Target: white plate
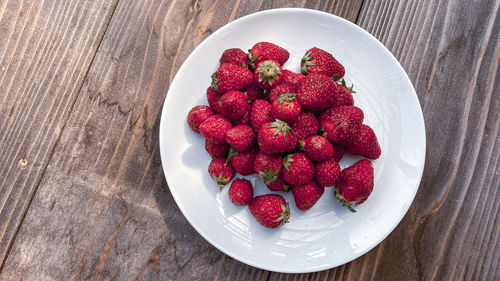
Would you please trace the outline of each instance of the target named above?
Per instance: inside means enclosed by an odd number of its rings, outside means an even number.
[[[309,272],[327,269],[344,264],[364,254],[383,240],[396,226],[404,216],[413,200],[419,185],[424,165],[426,140],[423,117],[415,91],[406,73],[389,51],[376,39],[361,28],[346,20],[327,13],[304,9],[278,9],[260,12],[235,20],[216,31],[199,45],[184,62],[171,85],[163,107],[160,128],[160,148],[163,167],[170,191],[183,214],[195,229],[209,242],[223,252],[244,263],[267,270],[282,272]],[[301,58],[307,49],[314,46],[330,51],[345,66],[347,82],[354,82],[355,93],[355,104],[364,110],[366,123],[372,126],[378,137],[382,150],[381,158],[373,162],[375,170],[375,184],[373,193],[365,203],[356,207],[357,213],[351,213],[334,200],[332,188],[327,188],[323,196],[313,208],[305,212],[298,210],[295,206],[292,194],[284,194],[291,207],[291,222],[275,230],[265,229],[256,222],[246,207],[235,207],[228,198],[228,186],[220,193],[217,184],[209,177],[207,170],[210,158],[204,149],[204,138],[189,129],[185,118],[192,107],[199,104],[207,104],[206,89],[211,83],[210,75],[218,68],[218,60],[224,49],[236,47],[246,50],[259,41],[273,42],[289,50],[291,57],[284,67],[298,72]],[[251,180],[255,187],[255,195],[269,193],[266,187],[253,176]],[[343,169],[360,158],[346,156],[340,163]]]

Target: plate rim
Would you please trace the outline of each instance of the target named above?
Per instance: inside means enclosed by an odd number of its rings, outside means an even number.
[[[349,263],[365,254],[377,246],[390,235],[399,224],[407,213],[413,202],[420,186],[425,165],[426,155],[426,143],[427,141],[425,123],[423,115],[422,107],[418,99],[414,86],[406,72],[399,62],[384,44],[363,28],[352,22],[343,18],[330,13],[312,9],[304,8],[279,8],[255,12],[244,16],[225,24],[203,40],[200,44],[195,47],[179,68],[168,88],[166,96],[163,103],[159,127],[159,137],[160,157],[163,171],[168,187],[170,193],[181,212],[193,228],[208,242],[217,249],[227,255],[245,264],[264,270],[282,273],[311,273],[331,269]],[[182,204],[177,201],[176,192],[170,188],[168,172],[165,165],[167,157],[167,148],[161,144],[165,142],[166,118],[167,105],[170,98],[169,92],[172,87],[176,85],[177,74],[188,64],[196,52],[207,43],[207,39],[228,29],[234,23],[265,14],[284,13],[289,12],[302,12],[330,17],[341,21],[365,34],[382,49],[399,69],[403,75],[401,76],[411,87],[411,97],[414,103],[419,105],[418,115],[414,122],[420,123],[422,130],[423,144],[423,148],[422,164],[418,173],[418,185],[411,195],[408,206],[405,211],[400,213],[397,218],[388,230],[384,235],[380,235],[379,239],[364,250],[354,254],[352,258],[341,263],[333,263],[319,266],[312,268],[298,268],[295,270],[281,270],[275,267],[257,264],[242,257],[227,251],[223,246],[218,244],[211,239],[194,224]]]

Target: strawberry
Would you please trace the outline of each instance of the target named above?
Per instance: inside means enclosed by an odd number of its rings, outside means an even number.
[[[257,138],[258,144],[261,151],[267,153],[273,154],[287,152],[294,149],[297,143],[292,136],[293,136],[292,130],[286,122],[276,119],[275,122],[270,122],[264,123],[258,133]]]
[[[282,73],[280,85],[287,85],[291,86],[294,90],[294,92],[297,90],[299,86],[301,81],[305,78],[305,75],[299,73],[295,73],[289,70],[283,68]]]
[[[351,154],[356,155],[360,155],[369,159],[378,159],[381,153],[381,149],[376,136],[372,128],[367,125],[362,124],[359,130],[359,133],[355,135],[351,138],[347,147],[347,151]]]
[[[230,199],[233,203],[234,204],[238,206],[243,206],[248,204],[252,201],[253,197],[253,189],[252,185],[249,180],[243,179],[237,179],[232,182],[232,183],[229,189],[229,190],[228,194]]]
[[[203,122],[200,126],[200,133],[205,137],[211,142],[217,144],[221,144],[225,143],[225,135],[228,130],[232,127],[231,123],[221,115],[215,114]]]
[[[292,129],[295,138],[297,142],[306,138],[312,135],[316,135],[318,132],[319,128],[319,124],[314,114],[309,112],[305,112],[303,111],[293,126]]]
[[[253,102],[250,115],[250,123],[255,132],[258,132],[264,123],[273,121],[273,119],[271,113],[272,107],[270,103],[265,100],[261,99],[258,99]]]
[[[229,150],[229,145],[226,143],[221,144],[217,144],[210,142],[207,138],[205,141],[205,148],[209,154],[213,157],[225,157],[227,154]]]
[[[346,144],[350,138],[358,134],[362,122],[364,117],[362,110],[355,106],[341,106],[328,109],[321,114],[319,119],[320,125],[324,131],[324,136],[328,139],[338,144]]]
[[[337,88],[338,88],[340,96],[332,105],[332,107],[343,106],[349,106],[354,105],[354,100],[352,94],[357,92],[353,90],[353,86],[349,87],[346,84],[345,80],[343,79],[342,78],[340,85],[339,83]]]
[[[264,95],[262,91],[257,85],[256,83],[253,83],[251,84],[243,90],[249,101],[249,103],[252,102],[257,99],[263,99],[264,97]]]
[[[301,61],[301,70],[302,74],[315,73],[320,73],[328,76],[336,80],[337,80],[343,77],[345,73],[345,69],[333,56],[333,55],[319,48],[313,47],[307,51]]]
[[[248,100],[247,96],[243,93],[239,91],[228,91],[222,95],[219,101],[221,113],[223,116],[230,120],[236,120],[240,118],[247,112],[248,108]]]
[[[304,211],[310,209],[320,198],[324,192],[324,187],[318,184],[313,180],[308,183],[303,185],[295,185],[292,187],[292,191],[297,208]]]
[[[233,121],[233,125],[250,125],[250,115],[252,106],[249,104],[247,104],[246,107],[246,111],[244,115],[240,118],[236,120]]]
[[[297,102],[295,94],[280,94],[278,98],[272,103],[272,111],[271,111],[273,118],[282,120],[288,123],[293,123],[297,120],[301,113],[301,105]]]
[[[222,113],[221,112],[219,101],[222,95],[223,94],[213,90],[212,89],[211,87],[208,87],[206,93],[207,99],[210,106],[214,113],[218,114]]]
[[[335,197],[352,212],[355,212],[353,205],[358,205],[366,201],[373,189],[374,181],[374,173],[372,163],[368,160],[360,160],[350,167],[346,168],[340,172],[340,174],[337,185],[335,189]]]
[[[308,157],[312,160],[320,162],[328,160],[334,158],[335,151],[333,145],[325,138],[318,135],[314,135],[307,138],[299,143]]]
[[[244,88],[250,85],[253,80],[253,76],[250,70],[240,66],[230,63],[222,63],[219,68],[212,76],[212,82],[211,86],[212,90],[224,93],[228,91],[235,90],[239,90]]]
[[[290,184],[295,185],[301,185],[309,183],[312,179],[314,174],[314,166],[311,160],[303,153],[299,153],[287,154],[283,160],[283,172],[284,180]]]
[[[227,131],[225,137],[228,144],[238,152],[244,152],[250,150],[254,146],[256,137],[254,131],[250,126],[246,125],[238,125],[233,127]]]
[[[340,145],[334,145],[334,147],[335,153],[333,157],[335,161],[340,162],[340,161],[343,157],[346,152],[346,148],[344,146]]]
[[[340,167],[337,161],[336,161],[332,159],[327,161],[321,162],[316,164],[315,169],[315,178],[319,184],[326,187],[335,185],[338,179],[340,172]]]
[[[220,190],[222,190],[225,185],[232,179],[234,175],[234,171],[230,164],[226,163],[226,159],[222,157],[217,157],[213,159],[212,160],[209,165],[208,170],[209,175],[216,181],[219,186]]]
[[[253,198],[249,205],[249,209],[251,213],[258,222],[265,227],[270,228],[276,228],[288,222],[290,217],[290,212],[289,205],[283,197],[283,196],[276,194],[266,194]]]
[[[281,156],[277,155],[267,154],[259,151],[256,156],[253,169],[256,174],[261,178],[266,185],[270,185],[272,183],[276,182],[280,176],[282,172],[282,168],[283,160]]]
[[[263,61],[268,60],[273,60],[277,62],[282,65],[288,60],[289,56],[289,52],[285,49],[275,44],[268,42],[257,42],[249,51],[249,56],[251,61],[256,65]]]
[[[297,91],[297,100],[301,105],[303,109],[313,111],[320,111],[324,110],[332,105],[340,96],[337,88],[337,84],[331,79],[327,76],[322,74],[316,73],[311,73],[304,78],[301,83]]]
[[[254,164],[256,156],[256,152],[250,151],[240,153],[236,151],[233,150],[232,155],[230,158],[230,162],[232,167],[233,167],[236,172],[242,175],[250,175],[250,174],[254,173]]]
[[[219,60],[220,64],[226,63],[230,63],[235,64],[239,66],[247,68],[248,64],[248,55],[242,50],[238,48],[229,48],[231,49],[226,49]]]
[[[199,133],[199,127],[203,122],[214,114],[214,113],[210,108],[210,107],[203,105],[199,105],[194,107],[189,111],[187,118],[187,121],[189,126],[194,132]]]
[[[275,61],[271,60],[266,60],[257,64],[254,73],[254,80],[257,85],[261,88],[266,89],[271,89],[275,87],[279,84],[281,77],[282,72],[281,71],[281,67],[279,63]]]
[[[284,180],[283,176],[280,176],[276,181],[267,185],[268,189],[272,191],[281,191],[288,192],[290,185],[286,184],[286,183]]]
[[[270,91],[269,98],[270,102],[274,102],[278,97],[281,94],[295,94],[296,92],[294,88],[290,85],[284,84],[282,84],[277,86]]]

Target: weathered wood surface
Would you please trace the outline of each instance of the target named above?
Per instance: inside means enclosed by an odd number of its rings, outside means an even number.
[[[113,0],[95,1],[21,1],[1,0],[0,5],[0,166],[0,257],[3,265],[7,252],[33,197],[43,177],[54,150],[59,141],[90,65],[101,41],[117,1]]]
[[[498,64],[500,59],[500,1],[404,1],[369,0],[361,1],[118,1],[92,1],[32,2],[0,1],[0,33],[10,40],[0,42],[0,185],[0,225],[3,234],[0,247],[3,257],[0,280],[458,280],[500,280],[499,203],[500,108]],[[428,139],[427,162],[420,190],[408,214],[394,232],[376,248],[349,264],[323,272],[292,275],[267,272],[240,263],[218,251],[196,233],[180,212],[168,191],[161,168],[158,149],[159,114],[169,83],[188,54],[205,38],[227,22],[255,11],[278,7],[305,7],[327,11],[355,21],[383,42],[401,62],[414,84],[424,111]]]

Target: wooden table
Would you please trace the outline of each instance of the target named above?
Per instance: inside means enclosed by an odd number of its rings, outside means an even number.
[[[422,1],[352,0],[308,1],[216,1],[88,0],[41,1],[1,0],[0,6],[0,280],[412,280],[500,280],[500,214],[499,210],[500,152],[500,76],[498,70],[500,58],[500,0],[471,1],[451,0]],[[170,83],[183,61],[200,42],[227,22],[254,12],[278,7],[304,7],[330,12],[354,22],[367,30],[387,46],[407,71],[415,87],[424,113],[428,140],[426,166],[418,194],[407,215],[391,235],[370,252],[348,264],[326,271],[301,275],[278,274],[253,268],[226,256],[203,239],[184,218],[171,196],[162,171],[158,148],[158,126],[163,101]]]

